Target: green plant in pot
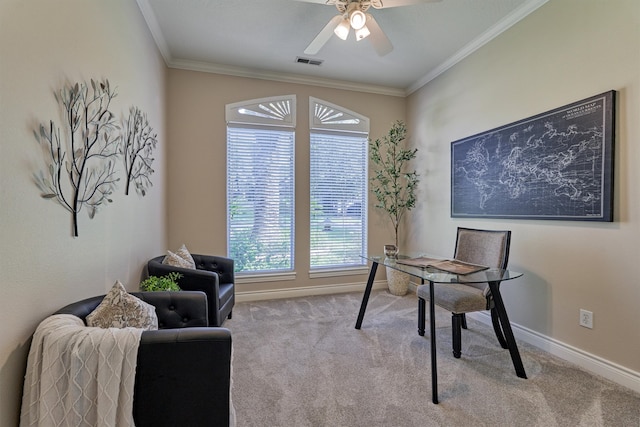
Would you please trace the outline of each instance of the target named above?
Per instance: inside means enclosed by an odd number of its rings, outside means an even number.
[[[417,148],[410,149],[406,145],[406,124],[402,121],[396,121],[384,137],[369,142],[369,153],[373,168],[373,175],[370,179],[371,189],[376,201],[375,207],[382,210],[390,219],[394,233],[394,244],[385,245],[385,255],[393,257],[397,254],[399,244],[398,239],[400,226],[405,214],[416,206],[416,191],[419,180],[416,170],[408,170],[410,161],[416,158]],[[390,292],[396,295],[405,295],[408,289],[409,276],[401,273],[402,278],[399,284],[392,284],[392,277],[398,276],[398,271],[387,268],[387,275]]]
[[[177,282],[182,276],[183,275],[177,272],[172,272],[164,276],[151,276],[146,279],[140,283],[140,289],[143,291],[179,291],[181,290],[177,283]]]

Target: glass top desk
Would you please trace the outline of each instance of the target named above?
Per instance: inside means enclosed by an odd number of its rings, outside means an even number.
[[[397,263],[396,259],[388,258],[381,256],[365,256],[372,263],[355,328],[360,329],[362,324],[377,269],[380,264],[406,273],[421,280],[421,284],[428,283],[430,295],[429,302],[430,339],[432,382],[432,402],[438,404],[435,319],[434,284],[459,283],[488,283],[498,315],[497,321],[500,325],[493,324],[501,328],[506,342],[501,342],[503,349],[508,347],[517,376],[521,378],[527,378],[509,321],[500,290],[500,282],[520,278],[524,273],[492,268],[469,274],[462,275],[450,273],[430,267],[418,267]],[[423,320],[418,318],[418,325],[424,324]],[[424,335],[424,330],[419,330],[419,335]],[[410,257],[399,255],[398,259]]]

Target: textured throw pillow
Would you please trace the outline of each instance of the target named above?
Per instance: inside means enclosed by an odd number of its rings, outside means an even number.
[[[92,327],[111,328],[123,328],[130,327],[139,328],[147,330],[158,330],[158,319],[155,311],[155,307],[128,293],[119,280],[114,285],[97,308],[86,317],[87,325]]]
[[[195,262],[193,258],[189,252],[184,244],[174,253],[169,250],[162,263],[173,266],[185,268],[195,269]]]

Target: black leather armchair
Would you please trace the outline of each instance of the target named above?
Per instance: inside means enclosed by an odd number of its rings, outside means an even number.
[[[191,254],[195,262],[196,270],[162,264],[164,256],[155,257],[147,263],[147,273],[151,276],[164,276],[171,272],[177,272],[183,275],[177,282],[181,290],[202,291],[207,295],[209,314],[209,326],[221,326],[226,318],[232,318],[232,309],[235,303],[234,264],[232,259],[219,256]]]
[[[230,419],[230,394],[232,341],[230,331],[225,328],[208,327],[206,296],[203,292],[143,292],[131,294],[156,307],[160,330],[143,331],[138,351],[134,390],[133,415],[137,427],[187,426],[228,426]],[[104,295],[76,302],[61,309],[54,314],[72,314],[86,322],[85,317],[94,310],[103,299]]]

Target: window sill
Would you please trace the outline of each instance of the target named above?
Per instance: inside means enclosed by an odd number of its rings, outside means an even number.
[[[237,274],[235,277],[235,283],[237,284],[250,283],[269,282],[288,281],[296,279],[296,272],[282,272],[280,273],[246,273],[241,275]]]
[[[368,274],[369,268],[365,265],[363,266],[357,266],[337,268],[317,269],[309,271],[309,278],[320,278],[333,277],[355,275]]]

